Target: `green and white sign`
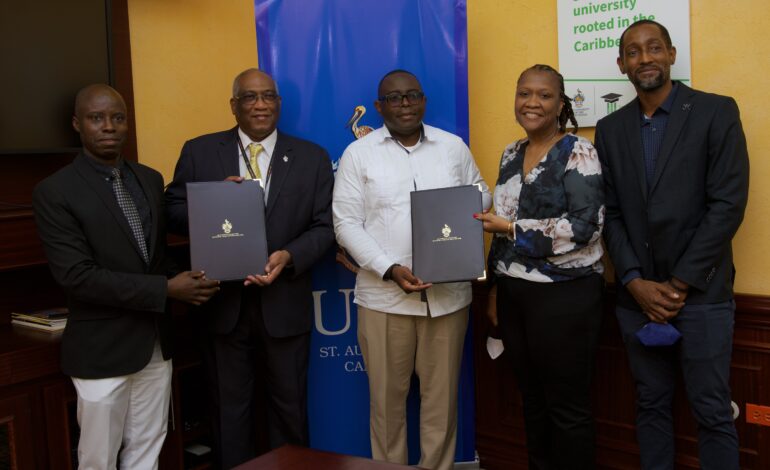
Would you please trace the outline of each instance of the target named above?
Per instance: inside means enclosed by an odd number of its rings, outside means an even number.
[[[566,94],[573,99],[573,108],[580,127],[593,127],[598,120],[634,99],[637,94],[625,75],[621,74],[616,62],[619,54],[619,43],[622,32],[632,23],[641,19],[655,20],[666,27],[677,50],[677,58],[671,72],[672,78],[690,84],[690,37],[689,0],[557,0],[558,18],[559,69],[564,77]]]

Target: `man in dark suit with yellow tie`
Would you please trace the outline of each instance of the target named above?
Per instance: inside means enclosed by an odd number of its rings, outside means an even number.
[[[66,291],[69,317],[62,339],[62,371],[72,377],[78,396],[77,415],[81,430],[78,452],[80,468],[116,468],[120,448],[120,468],[157,468],[159,454],[165,437],[171,384],[170,315],[166,309],[168,297],[196,304],[204,302],[217,291],[218,282],[206,280],[202,272],[184,272],[172,277],[173,265],[165,255],[166,235],[163,210],[163,179],[156,170],[123,158],[121,152],[128,130],[126,106],[121,96],[106,84],[87,86],[78,93],[72,123],[81,138],[83,149],[71,164],[45,179],[34,189],[33,202],[36,223],[54,278]]]
[[[260,179],[266,195],[265,206],[253,210],[264,210],[269,258],[266,267],[254,266],[254,274],[243,283],[223,283],[221,292],[200,310],[206,345],[204,357],[211,386],[214,409],[213,423],[216,448],[222,468],[229,468],[256,456],[254,409],[257,386],[266,386],[268,398],[268,427],[270,446],[274,448],[287,443],[307,445],[307,372],[313,304],[311,284],[311,268],[332,245],[334,240],[331,216],[333,173],[328,153],[316,144],[284,134],[276,128],[280,113],[281,99],[273,79],[261,70],[249,69],[235,77],[230,105],[238,126],[229,130],[196,138],[184,143],[173,180],[165,193],[170,230],[184,234],[188,231],[186,183],[201,181],[241,181],[245,178]],[[265,375],[258,374],[258,365],[265,369]]]
[[[732,412],[729,382],[734,314],[733,287],[734,275],[731,242],[743,218],[748,195],[749,164],[745,140],[736,103],[732,98],[701,92],[671,80],[670,69],[677,56],[666,28],[654,21],[644,20],[632,24],[621,36],[618,66],[634,85],[638,98],[598,122],[596,130],[596,147],[603,166],[606,185],[605,241],[617,274],[618,295],[616,312],[637,387],[637,429],[642,469],[671,469],[674,465],[674,443],[672,419],[672,400],[678,369],[682,371],[689,401],[698,426],[700,464],[703,469],[733,470],[738,468],[738,443]],[[670,333],[681,334],[681,341],[670,346],[665,338]],[[661,335],[648,335],[646,331],[659,331]]]

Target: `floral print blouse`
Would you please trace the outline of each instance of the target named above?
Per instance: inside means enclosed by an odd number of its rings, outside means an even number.
[[[501,159],[499,175],[494,194],[495,213],[514,222],[515,236],[499,233],[494,237],[488,259],[489,269],[493,279],[497,276],[508,276],[536,282],[558,282],[603,272],[601,234],[605,214],[603,181],[600,162],[595,149],[587,139],[568,133],[557,142],[528,174],[523,175],[523,165],[527,139],[523,139],[508,146],[504,151]]]

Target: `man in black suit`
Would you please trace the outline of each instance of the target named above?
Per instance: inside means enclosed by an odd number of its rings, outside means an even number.
[[[77,95],[72,123],[81,138],[83,149],[73,162],[41,182],[34,190],[33,203],[38,230],[54,277],[67,293],[69,316],[62,340],[62,370],[71,376],[78,395],[78,420],[81,430],[78,452],[80,468],[115,468],[119,449],[121,468],[157,468],[159,454],[166,432],[171,375],[170,350],[170,316],[166,308],[168,297],[196,304],[204,303],[217,289],[218,282],[206,280],[201,272],[185,272],[168,279],[172,266],[165,254],[165,234],[162,175],[146,166],[123,159],[120,152],[128,131],[125,103],[120,95],[107,85],[96,84],[82,89]]]
[[[264,275],[253,274],[243,283],[223,283],[221,292],[201,309],[208,344],[204,356],[213,394],[215,443],[223,469],[231,467],[256,456],[254,412],[255,391],[258,382],[265,382],[268,394],[268,426],[270,446],[274,448],[287,443],[307,445],[307,372],[312,314],[311,268],[332,245],[334,240],[331,216],[333,173],[327,152],[317,145],[279,132],[276,128],[280,113],[281,100],[272,77],[259,70],[249,68],[235,77],[230,105],[238,126],[229,130],[199,137],[184,143],[174,177],[166,192],[167,209],[171,231],[187,234],[188,226],[185,184],[189,182],[226,180],[239,182],[246,178],[260,179],[266,194],[265,207],[254,207],[265,212],[269,256]],[[257,365],[265,366],[265,375],[257,374]],[[263,267],[254,266],[255,274]]]
[[[729,382],[734,313],[733,288],[734,272],[731,241],[742,220],[748,196],[749,162],[737,105],[732,98],[697,91],[670,79],[670,68],[677,56],[667,30],[655,21],[643,20],[633,24],[621,35],[618,65],[636,88],[637,99],[598,122],[596,130],[596,147],[603,164],[606,186],[605,241],[615,267],[618,283],[617,317],[628,352],[631,369],[637,383],[637,432],[643,469],[671,469],[674,463],[672,403],[677,366],[681,367],[689,401],[698,424],[700,465],[705,469],[738,469],[738,443],[732,412]],[[645,346],[635,333],[649,322],[673,325],[683,338],[674,346]]]

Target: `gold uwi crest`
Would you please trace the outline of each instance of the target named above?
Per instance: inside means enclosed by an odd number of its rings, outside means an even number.
[[[441,229],[442,237],[437,238],[432,240],[433,243],[440,242],[451,242],[455,241],[462,240],[462,237],[452,236],[453,229],[449,225],[445,223]]]
[[[230,234],[232,230],[232,225],[227,218],[221,226],[223,231],[226,234]]]
[[[573,102],[575,103],[576,107],[580,108],[582,107],[584,102],[585,102],[585,96],[581,90],[577,88],[577,92],[576,94],[573,98]]]

